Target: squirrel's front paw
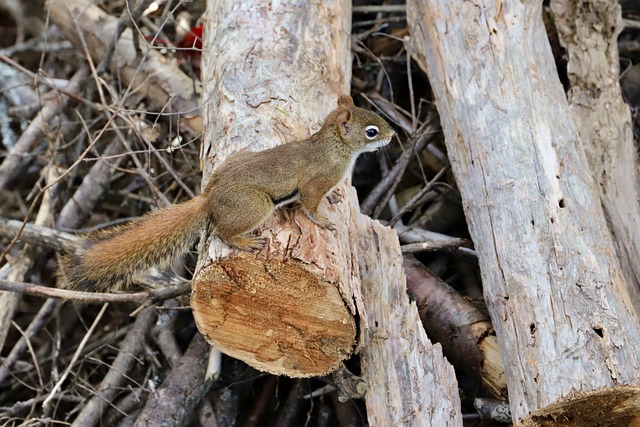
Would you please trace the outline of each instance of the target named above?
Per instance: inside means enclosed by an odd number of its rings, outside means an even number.
[[[327,196],[327,198],[330,204],[335,204],[340,202],[343,198],[342,192],[338,189],[333,189]]]

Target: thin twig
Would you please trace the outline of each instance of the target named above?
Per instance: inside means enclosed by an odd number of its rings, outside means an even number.
[[[444,173],[448,171],[450,167],[449,165],[446,165],[413,197],[411,198],[389,222],[389,226],[393,227],[403,214],[411,210],[415,207],[423,196],[428,192],[432,190],[435,185],[440,179]]]
[[[397,12],[406,13],[406,5],[382,5],[378,6],[374,5],[370,5],[354,6],[352,9],[353,13],[376,13],[380,12],[385,13],[399,13]]]
[[[89,303],[142,303],[146,306],[171,298],[173,298],[190,293],[190,282],[184,281],[175,286],[148,291],[118,294],[114,293],[101,293],[77,291],[43,286],[30,283],[13,281],[0,279],[0,290],[25,294],[41,297],[81,301]]]
[[[60,388],[63,382],[65,381],[79,357],[84,347],[87,343],[89,338],[90,337],[105,313],[109,303],[105,303],[102,307],[91,326],[83,338],[63,374],[52,389],[48,397],[44,401],[42,405],[46,412],[47,411],[50,403]]]
[[[428,252],[447,249],[456,249],[460,247],[470,245],[470,243],[468,240],[460,238],[453,238],[450,240],[445,241],[439,240],[431,240],[420,243],[414,243],[403,245],[402,244],[401,249],[403,254],[408,254],[422,252]]]

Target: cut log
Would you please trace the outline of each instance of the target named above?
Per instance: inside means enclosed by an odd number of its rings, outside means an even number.
[[[263,260],[247,254],[239,254],[233,257],[223,259],[202,270],[193,282],[191,305],[200,330],[210,343],[227,354],[244,361],[262,371],[299,377],[323,375],[336,369],[340,363],[352,354],[355,342],[355,321],[343,300],[336,286],[317,277],[292,260]]]
[[[541,2],[502,1],[500,5],[486,0],[473,3],[438,0],[411,0],[408,4],[408,20],[411,26],[410,52],[429,76],[443,125],[449,157],[461,194],[470,231],[478,253],[486,300],[501,348],[514,423],[526,425],[550,425],[555,420],[584,420],[583,408],[590,408],[589,425],[611,425],[640,416],[640,410],[631,403],[640,396],[640,332],[605,218],[554,62],[541,17]],[[588,398],[588,406],[576,405]]]
[[[415,420],[415,425],[430,425],[425,420],[452,420],[451,425],[462,425],[456,381],[451,366],[444,360],[438,347],[431,346],[421,327],[415,306],[409,303],[404,284],[400,247],[395,233],[359,213],[355,191],[350,185],[339,186],[337,201],[323,201],[319,209],[335,226],[335,232],[316,227],[301,211],[280,209],[259,232],[270,244],[258,254],[231,252],[214,239],[199,248],[201,255],[193,283],[192,304],[197,324],[208,340],[225,353],[233,354],[257,368],[292,376],[318,375],[333,370],[348,353],[363,347],[363,377],[368,386],[366,397],[370,424],[377,427]],[[350,3],[336,0],[314,3],[253,1],[237,2],[228,0],[209,3],[203,66],[206,105],[204,142],[205,178],[231,154],[241,149],[259,150],[309,136],[335,107],[338,96],[349,92],[350,70]],[[358,314],[361,339],[356,341],[350,326]],[[333,354],[335,359],[319,368],[314,359]],[[302,322],[292,323],[289,315],[306,314]],[[255,338],[271,346],[251,346]],[[435,415],[431,412],[434,407],[444,408]],[[324,350],[315,348],[324,341]],[[399,337],[388,341],[384,336]]]
[[[208,252],[215,259],[225,257],[219,264],[200,259],[199,270],[193,281],[192,305],[196,322],[206,338],[220,350],[264,371],[298,377],[323,375],[337,368],[355,349],[355,306],[352,295],[359,286],[358,276],[354,272],[349,240],[349,225],[355,221],[355,199],[342,187],[342,201],[332,205],[324,201],[319,210],[337,226],[335,234],[316,226],[300,211],[281,210],[269,220],[262,235],[269,238],[270,246],[258,254],[234,251],[228,256],[229,251],[215,238]],[[350,66],[349,41],[350,14],[340,2],[310,6],[276,5],[259,1],[238,3],[218,1],[210,9],[205,45],[211,47],[203,57],[203,74],[207,90],[205,147],[205,178],[233,152],[246,148],[257,151],[288,141],[304,139],[317,129],[329,112],[336,108],[337,96],[348,91]]]
[[[619,82],[619,62],[617,42],[622,25],[620,6],[616,0],[578,2],[563,0],[555,0],[550,2],[558,35],[568,54],[567,72],[571,86],[568,95],[571,115],[577,126],[586,152],[592,176],[596,183],[621,266],[636,313],[640,313],[640,234],[639,180],[636,172],[637,152],[634,144],[629,106],[622,99]]]

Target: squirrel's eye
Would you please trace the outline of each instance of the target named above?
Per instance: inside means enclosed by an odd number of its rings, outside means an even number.
[[[379,132],[379,131],[378,127],[374,125],[369,125],[371,126],[367,126],[365,130],[366,137],[371,140],[378,136]]]

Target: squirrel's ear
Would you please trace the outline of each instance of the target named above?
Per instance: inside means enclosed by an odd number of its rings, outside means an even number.
[[[352,115],[351,110],[345,109],[340,111],[339,111],[336,117],[336,124],[338,128],[340,133],[343,137],[349,135],[352,125]]]
[[[347,108],[354,107],[354,103],[352,97],[348,95],[341,95],[338,100],[338,106]]]

